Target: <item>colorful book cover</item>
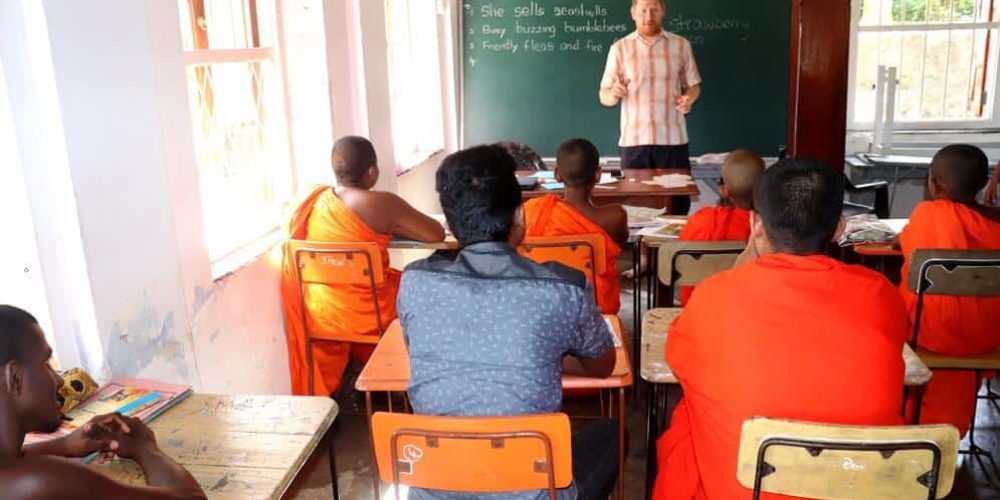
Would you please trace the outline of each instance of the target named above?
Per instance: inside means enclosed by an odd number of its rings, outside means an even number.
[[[108,384],[102,387],[63,417],[64,421],[58,430],[51,434],[30,434],[25,437],[25,445],[66,436],[98,415],[117,412],[123,415],[138,418],[147,423],[178,403],[191,394],[191,386],[175,385],[146,380],[126,378],[115,378]]]

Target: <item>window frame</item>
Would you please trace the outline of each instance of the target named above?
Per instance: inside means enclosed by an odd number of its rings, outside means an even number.
[[[861,27],[860,22],[864,0],[851,0],[851,13],[848,92],[847,106],[848,110],[847,130],[852,131],[871,131],[875,123],[870,119],[859,120],[856,115],[857,81],[857,68],[859,37],[861,33],[897,32],[902,31],[925,32],[974,29],[995,29],[1000,36],[1000,21],[992,22],[957,23],[935,23],[891,26]],[[998,35],[990,47],[991,58],[998,67],[993,69],[992,84],[987,80],[986,91],[992,101],[991,118],[951,120],[921,120],[915,121],[897,120],[893,122],[896,133],[911,131],[940,131],[944,130],[977,131],[994,130],[1000,128],[1000,37]]]
[[[279,200],[274,223],[261,223],[259,227],[235,244],[216,255],[208,254],[212,280],[222,279],[265,253],[283,238],[282,228],[286,214],[299,195],[302,188],[299,183],[293,140],[291,103],[287,88],[288,69],[284,55],[284,41],[285,31],[280,0],[273,0],[274,38],[272,46],[260,47],[214,49],[198,47],[204,43],[192,32],[194,47],[190,48],[182,47],[183,66],[185,71],[194,66],[209,66],[215,64],[268,62],[274,65],[276,93],[282,109],[284,140],[280,144],[278,153],[287,163],[288,200]],[[256,14],[256,0],[233,0],[249,7],[258,24],[260,19]],[[204,1],[188,0],[191,7],[196,3],[200,6],[204,16]],[[258,43],[259,24],[253,25],[254,37]],[[196,22],[195,12],[191,12],[191,24]],[[201,192],[203,210],[205,203]],[[199,171],[199,189],[201,180]]]

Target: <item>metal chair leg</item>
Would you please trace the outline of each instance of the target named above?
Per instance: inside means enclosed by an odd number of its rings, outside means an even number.
[[[335,425],[332,425],[327,433],[329,462],[331,477],[331,481],[333,497],[334,500],[339,500],[339,493],[338,476],[336,463],[335,444]]]

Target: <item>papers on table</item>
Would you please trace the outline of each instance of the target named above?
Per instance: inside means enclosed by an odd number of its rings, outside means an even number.
[[[874,214],[864,214],[853,216],[846,219],[846,227],[844,232],[838,242],[841,246],[848,246],[861,244],[882,243],[886,243],[892,241],[898,233],[882,220],[879,220]]]
[[[549,180],[555,178],[555,171],[539,171],[531,176],[540,180]]]
[[[696,163],[700,165],[721,165],[728,157],[730,153],[707,153],[696,159]]]
[[[636,234],[645,238],[654,238],[658,239],[669,238],[678,238],[681,232],[685,226],[687,221],[686,219],[660,219],[660,224],[655,226],[643,228]]]
[[[643,181],[644,184],[651,185],[657,185],[667,189],[678,188],[683,188],[694,183],[692,176],[684,174],[664,174],[666,175],[655,176],[651,181]]]
[[[627,214],[629,228],[640,228],[658,226],[662,225],[663,221],[658,218],[666,213],[666,209],[658,209],[625,205],[623,207]]]
[[[535,173],[532,177],[539,180],[541,183],[541,187],[545,190],[559,190],[565,188],[565,184],[556,181],[554,172],[550,171],[541,171]],[[604,186],[617,183],[619,180],[609,173],[603,173],[598,183],[598,185]]]

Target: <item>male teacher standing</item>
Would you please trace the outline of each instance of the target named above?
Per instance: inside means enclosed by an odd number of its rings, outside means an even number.
[[[686,38],[663,31],[662,24],[665,14],[664,0],[632,0],[631,14],[637,28],[635,32],[615,42],[610,50],[599,93],[601,105],[612,107],[621,104],[621,134],[619,143],[622,168],[676,168],[690,170],[689,142],[685,117],[701,94],[701,79],[690,43]],[[674,197],[672,201],[672,214],[687,214],[690,208],[690,197]]]

